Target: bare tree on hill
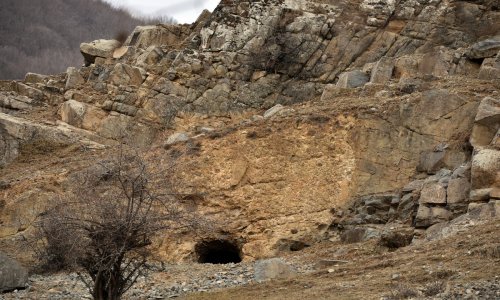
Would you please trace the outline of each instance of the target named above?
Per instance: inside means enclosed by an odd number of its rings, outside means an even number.
[[[171,193],[161,195],[155,194],[152,175],[144,161],[137,155],[128,155],[121,151],[118,157],[115,161],[107,161],[99,163],[79,178],[81,185],[73,195],[64,200],[60,200],[43,215],[38,223],[38,228],[43,245],[38,253],[44,263],[58,268],[67,267],[76,270],[94,298],[100,300],[118,300],[137,280],[146,268],[146,264],[152,253],[152,239],[163,230],[184,227],[194,228],[195,222],[185,216],[177,205],[176,197]]]

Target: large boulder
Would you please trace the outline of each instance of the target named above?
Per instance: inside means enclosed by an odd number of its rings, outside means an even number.
[[[63,103],[59,111],[60,116],[62,121],[70,125],[80,128],[93,131],[97,131],[101,124],[103,120],[107,115],[107,113],[101,109],[96,107],[73,100],[69,100]]]
[[[496,55],[500,50],[500,35],[498,35],[493,37],[476,43],[471,46],[467,54],[468,57],[472,59],[478,59],[492,57]]]
[[[496,99],[491,97],[487,97],[482,100],[480,104],[475,118],[475,122],[487,126],[495,126],[496,128],[500,127],[500,99]]]
[[[80,46],[80,50],[85,60],[85,65],[89,65],[95,62],[96,57],[108,58],[112,58],[114,53],[115,49],[121,46],[121,42],[114,40],[107,40],[101,39],[88,43],[82,43]]]
[[[117,86],[121,85],[125,85],[140,86],[143,82],[145,78],[145,70],[125,64],[118,63],[114,66],[113,70],[110,75],[110,82]]]
[[[20,265],[17,261],[10,258],[4,254],[0,252],[0,292],[11,291],[17,289],[22,289],[26,287],[28,278],[28,273],[26,269]]]
[[[85,82],[84,79],[76,68],[72,67],[67,68],[66,77],[66,84],[65,86],[66,90],[71,89],[72,89]]]
[[[479,79],[490,80],[500,79],[500,55],[496,55],[498,56],[495,58],[486,58],[481,65],[478,76]]]
[[[475,147],[482,146],[486,146],[490,144],[495,136],[500,127],[500,100],[490,97],[485,97],[481,102],[478,108],[472,132],[470,139],[470,143]]]
[[[293,276],[297,273],[293,268],[280,258],[271,258],[273,259],[268,259],[257,261],[254,268],[255,275],[255,279],[260,282],[271,279],[284,278],[288,278]]]
[[[500,183],[498,181],[500,178],[500,151],[492,149],[481,149],[474,155],[472,160],[471,177],[472,190],[488,188],[499,185]]]

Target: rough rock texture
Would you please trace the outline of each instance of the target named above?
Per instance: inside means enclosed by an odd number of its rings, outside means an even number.
[[[83,78],[77,69],[73,67],[71,67],[66,70],[67,76],[65,88],[67,90],[72,89],[76,87],[80,84],[82,84],[85,82]]]
[[[237,240],[243,260],[260,259],[303,248],[325,238],[331,230],[339,234],[336,238],[353,241],[380,236],[380,227],[395,222],[423,228],[452,219],[475,207],[498,198],[499,178],[498,55],[494,53],[496,36],[500,29],[500,13],[494,1],[364,1],[262,0],[254,1],[223,1],[212,14],[206,12],[192,25],[138,26],[123,45],[115,41],[100,40],[80,45],[87,66],[58,75],[28,74],[23,82],[0,82],[0,181],[8,183],[0,191],[0,242],[9,245],[22,234],[29,234],[36,216],[43,211],[49,200],[72,191],[77,184],[73,176],[113,152],[112,146],[123,142],[139,149],[156,172],[167,175],[175,168],[175,186],[179,191],[182,208],[210,218],[217,228],[210,238]],[[165,233],[159,241],[161,259],[173,261],[193,260],[196,242],[207,237],[179,231]]]
[[[472,45],[468,53],[467,52],[467,56],[473,59],[476,59],[492,57],[496,55],[500,50],[500,36],[496,36],[485,40],[483,40]]]
[[[272,279],[283,278],[288,278],[294,276],[296,273],[291,266],[290,266],[285,262],[281,259],[277,258],[262,260],[256,262],[255,267],[255,279],[259,282]]]
[[[21,289],[26,287],[28,279],[28,273],[26,269],[21,266],[18,262],[10,258],[3,253],[0,252],[0,292],[11,291],[15,289]]]
[[[105,58],[111,58],[116,48],[120,46],[119,42],[115,40],[104,40],[100,39],[102,40],[97,40],[90,43],[82,43],[80,46],[80,50],[85,59],[85,64],[88,65],[95,62],[96,57]]]

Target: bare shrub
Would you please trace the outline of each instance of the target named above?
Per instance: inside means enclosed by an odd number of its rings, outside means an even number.
[[[408,246],[412,241],[414,234],[412,230],[410,231],[396,231],[384,232],[381,236],[379,243],[381,246],[386,247],[390,249],[395,249]]]
[[[441,281],[436,281],[426,285],[424,291],[423,289],[423,294],[428,297],[434,296],[441,293],[445,290],[445,283]]]
[[[386,299],[391,300],[397,300],[413,298],[418,296],[418,291],[407,285],[402,284],[398,284],[395,288],[392,289],[390,294],[386,297]]]
[[[89,290],[94,299],[119,299],[135,283],[137,279],[146,269],[146,261],[152,254],[152,240],[162,230],[178,228],[186,226],[192,228],[193,224],[181,211],[177,206],[176,197],[169,191],[161,195],[156,194],[153,177],[144,161],[137,154],[126,154],[121,149],[117,159],[101,162],[77,177],[81,185],[74,193],[63,199],[59,200],[41,216],[37,226],[42,238],[42,251],[38,252],[43,263],[54,268],[68,268],[76,271]]]
[[[453,275],[457,274],[457,271],[448,269],[441,269],[443,270],[438,270],[432,274],[434,278],[439,279],[447,279],[453,276]]]

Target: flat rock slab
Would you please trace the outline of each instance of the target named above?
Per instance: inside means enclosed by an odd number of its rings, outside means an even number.
[[[121,42],[114,40],[108,40],[101,39],[88,43],[82,43],[80,46],[80,50],[85,60],[86,65],[89,65],[95,62],[96,57],[108,58],[112,58],[115,50],[121,46]]]

